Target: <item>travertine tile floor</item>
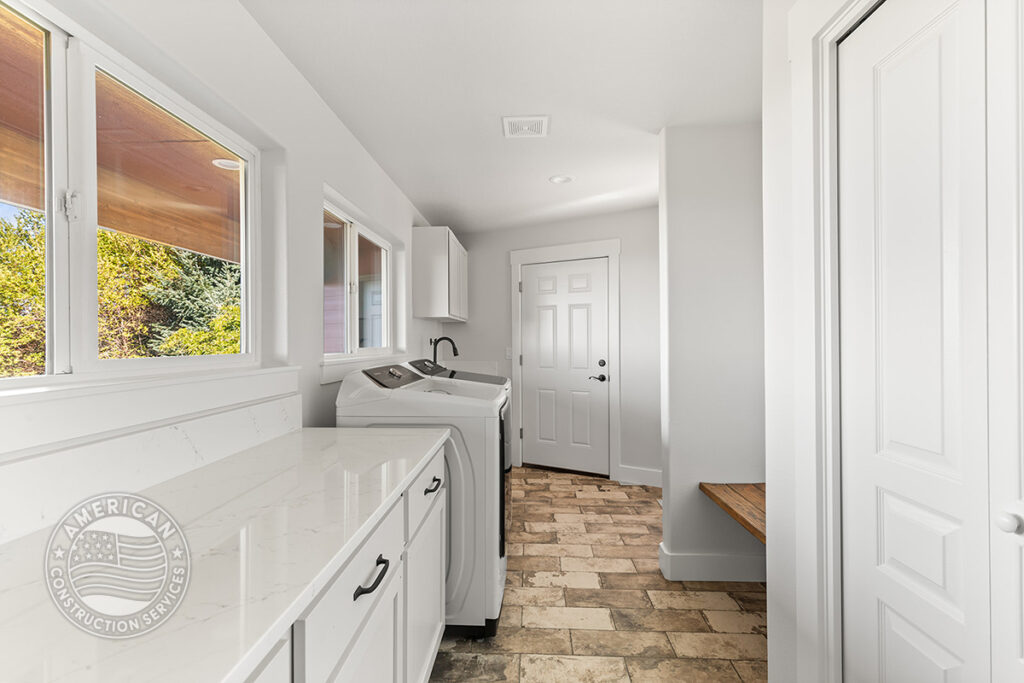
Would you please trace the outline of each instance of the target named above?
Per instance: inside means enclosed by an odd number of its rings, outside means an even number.
[[[432,681],[520,681],[527,683],[630,681],[725,681],[749,683],[766,680],[765,585],[758,583],[669,582],[661,576],[657,561],[661,530],[660,488],[622,485],[599,478],[527,468],[513,469],[513,524],[508,547],[508,583],[497,637],[479,641],[445,637],[432,672]]]

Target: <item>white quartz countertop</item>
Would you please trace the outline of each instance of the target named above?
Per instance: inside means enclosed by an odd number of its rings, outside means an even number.
[[[447,428],[341,429],[302,429],[139,492],[162,507],[183,527],[191,555],[190,582],[183,602],[167,623],[146,634],[122,640],[106,639],[78,630],[57,610],[44,583],[44,561],[50,528],[0,546],[0,681],[190,681],[244,680],[278,642],[426,464],[426,459],[449,438]]]

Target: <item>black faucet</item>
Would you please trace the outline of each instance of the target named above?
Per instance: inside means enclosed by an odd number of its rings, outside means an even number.
[[[459,354],[457,347],[453,339],[447,336],[443,336],[436,339],[428,340],[433,349],[433,362],[436,366],[437,360],[438,347],[441,341],[446,341],[450,343],[452,349],[453,355],[457,357]]]

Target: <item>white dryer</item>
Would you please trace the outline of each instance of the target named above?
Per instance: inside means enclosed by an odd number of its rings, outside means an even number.
[[[448,567],[446,585],[446,631],[478,637],[494,635],[500,614],[506,574],[505,542],[509,510],[504,420],[507,415],[510,388],[507,379],[477,375],[481,380],[424,375],[407,365],[388,365],[349,374],[342,383],[336,402],[337,427],[353,427],[442,425],[450,428],[452,436],[445,447],[446,483],[449,498],[448,543]]]

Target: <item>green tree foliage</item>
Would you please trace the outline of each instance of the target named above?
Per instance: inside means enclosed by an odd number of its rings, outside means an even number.
[[[163,355],[195,355],[240,353],[240,268],[238,264],[182,250],[174,250],[177,269],[172,277],[164,277],[158,285],[149,288],[148,294],[154,303],[164,308],[171,318],[168,322],[158,325],[151,347]],[[182,343],[187,331],[192,333],[189,344]],[[237,325],[224,324],[233,318],[237,319]],[[231,312],[232,308],[239,310],[237,316]],[[173,335],[176,341],[168,343]]]
[[[100,358],[132,358],[159,355],[149,347],[157,325],[170,319],[170,313],[161,306],[154,304],[151,293],[153,288],[175,280],[178,270],[172,249],[122,233],[100,229],[97,234],[98,331]]]
[[[239,265],[113,231],[101,230],[97,234],[98,351],[101,358],[132,358],[152,356],[229,354],[240,352],[241,322]],[[46,335],[45,215],[22,209],[10,220],[0,219],[0,377],[43,374],[45,370]]]
[[[0,376],[40,375],[45,372],[46,307],[45,300],[45,220],[43,214],[23,209],[12,220],[0,219]]]
[[[238,353],[241,328],[241,315],[240,306],[234,305],[225,307],[202,328],[183,327],[168,334],[158,348],[163,354],[176,356]]]

